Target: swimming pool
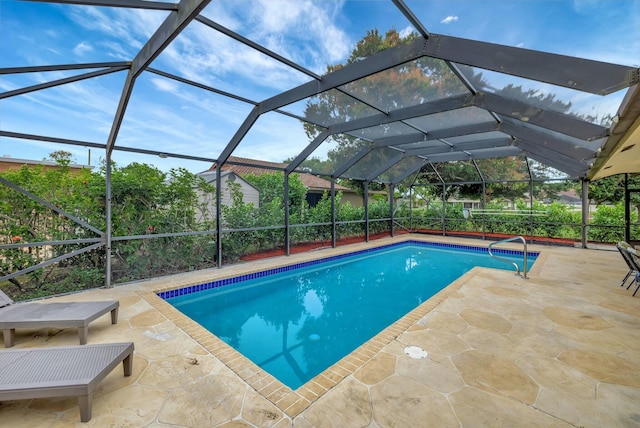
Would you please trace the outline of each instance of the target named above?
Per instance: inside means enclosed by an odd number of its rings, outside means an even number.
[[[161,297],[291,388],[295,389],[326,369],[473,267],[478,266],[512,269],[509,265],[489,257],[485,248],[415,241],[409,241],[264,271],[160,293]],[[493,249],[502,257],[512,257],[514,262],[522,262],[522,252]],[[528,253],[529,260],[533,261],[538,253]]]

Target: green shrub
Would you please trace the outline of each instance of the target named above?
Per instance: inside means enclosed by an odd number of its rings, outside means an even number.
[[[592,214],[592,218],[588,230],[588,239],[597,242],[616,242],[624,239],[624,221],[625,211],[623,202],[615,205],[599,205],[596,211]],[[637,222],[637,212],[631,212],[631,223]]]

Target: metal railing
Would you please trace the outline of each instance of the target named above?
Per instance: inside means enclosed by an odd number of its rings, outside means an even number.
[[[516,269],[516,275],[522,276],[524,279],[528,279],[527,276],[527,244],[525,238],[521,236],[516,236],[514,237],[505,239],[490,243],[488,249],[488,254],[492,257],[502,261],[513,265]],[[517,263],[511,261],[493,254],[492,247],[499,244],[509,242],[519,240],[524,244],[523,259],[523,270],[521,275],[520,268]]]

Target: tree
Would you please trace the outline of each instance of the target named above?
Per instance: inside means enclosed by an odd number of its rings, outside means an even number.
[[[60,166],[67,166],[71,161],[72,153],[63,150],[59,150],[53,152],[49,154],[49,158],[54,161]]]
[[[444,62],[425,57],[367,77],[346,85],[343,91],[326,91],[307,103],[304,115],[311,121],[305,123],[305,131],[310,140],[314,139],[322,129],[313,123],[325,125],[342,122],[369,115],[377,112],[358,99],[366,100],[370,104],[389,110],[419,104],[429,100],[439,99],[459,93],[461,84]],[[414,33],[402,38],[394,28],[388,31],[383,38],[376,29],[367,32],[363,39],[359,41],[345,64],[332,65],[326,66],[329,73],[381,51],[409,41],[418,36]],[[358,151],[369,146],[369,142],[364,139],[370,135],[371,131],[362,130],[359,134],[361,138],[345,135],[334,135],[333,138],[338,144],[336,148],[328,152],[328,161],[334,169],[353,157]],[[381,165],[387,158],[383,149],[372,152],[367,160],[370,164]]]
[[[242,177],[259,190],[259,197],[260,207],[267,206],[277,199],[281,205],[284,197],[284,175],[279,172],[272,172],[258,175],[252,174]],[[297,213],[304,209],[306,202],[306,197],[307,189],[302,182],[297,174],[294,173],[289,176],[289,205],[290,213]]]
[[[31,244],[33,245],[0,250],[0,276],[17,272],[90,245],[83,242],[43,244],[52,241],[67,241],[88,238],[98,238],[99,234],[64,215],[68,214],[102,231],[106,229],[105,166],[98,170],[68,168],[69,156],[63,152],[54,152],[49,156],[58,162],[56,169],[45,165],[25,166],[18,170],[2,172],[2,177],[22,189],[55,206],[60,212],[25,195],[8,186],[0,185],[0,239],[3,244]],[[213,188],[198,177],[180,168],[166,173],[146,164],[133,163],[122,168],[112,164],[112,232],[115,237],[173,232],[184,232],[210,230],[211,224],[197,217],[202,205],[197,192],[213,192]],[[117,239],[113,241],[112,250],[113,259],[112,278],[115,282],[125,281],[175,273],[199,267],[209,267],[215,254],[210,251],[211,237],[204,234],[193,236],[180,236],[149,239]],[[20,300],[104,285],[105,264],[105,249],[101,247],[74,256],[10,280],[11,286],[3,283],[4,291]]]
[[[51,241],[59,241],[85,237],[96,238],[96,234],[80,226],[75,222],[33,199],[7,186],[0,185],[0,235],[4,244],[24,244]],[[2,177],[22,189],[46,201],[63,211],[81,219],[91,218],[96,211],[92,206],[93,202],[86,186],[91,174],[89,169],[76,170],[72,172],[68,165],[69,157],[62,152],[55,152],[51,156],[60,160],[56,168],[47,168],[43,165],[23,166],[18,170],[2,172]],[[82,247],[81,243],[46,246],[34,246],[7,249],[0,252],[0,273],[4,275],[16,272]],[[36,270],[22,277],[15,278],[9,281],[26,296],[20,298],[35,297],[43,294],[42,288],[58,281],[55,264],[45,268]],[[85,266],[85,272],[90,276],[91,267]],[[57,266],[63,266],[68,263],[62,260]]]
[[[604,204],[608,203],[613,205],[624,201],[625,197],[624,182],[625,178],[625,174],[611,176],[602,178],[589,183],[589,197],[597,204]],[[628,174],[628,183],[627,185],[629,189],[640,189],[640,174]],[[635,208],[640,215],[640,192],[632,192],[630,195],[630,202]]]
[[[306,172],[321,172],[329,170],[331,166],[331,162],[328,160],[322,160],[319,158],[314,156],[305,160],[302,165],[301,169]],[[292,162],[296,157],[290,157],[282,161],[283,163],[288,164]]]
[[[309,122],[304,125],[308,137],[313,140],[322,130],[317,124],[326,126],[359,118],[376,112],[366,104],[375,106],[384,112],[469,92],[445,61],[424,57],[358,80],[343,86],[340,91],[327,91],[307,102],[305,114]],[[358,130],[358,137],[347,135],[332,135],[338,145],[327,153],[327,159],[321,167],[333,170],[353,157],[359,150],[371,147],[366,138],[379,139],[392,134],[393,126],[380,126],[372,130]],[[408,42],[417,37],[414,32],[403,38],[394,28],[381,37],[377,29],[372,29],[360,40],[345,63],[327,66],[328,73],[363,59],[381,51]],[[525,102],[534,106],[568,114],[573,105],[557,98],[555,94],[525,88],[521,85],[508,84],[502,88],[491,90],[498,96]],[[503,159],[492,159],[481,162],[483,170],[506,181],[528,181],[527,166],[525,157],[512,157]],[[444,171],[450,177],[461,182],[482,181],[471,162],[448,162],[435,167]],[[510,183],[506,184],[488,184],[485,198],[492,197],[513,200],[529,192],[529,186],[525,184]],[[385,164],[392,151],[378,148],[369,153],[363,161],[373,169]],[[491,87],[481,73],[463,65],[459,65],[471,85],[479,90]],[[480,196],[482,184],[457,184],[448,191],[461,196]],[[536,174],[554,174],[548,167],[532,161]],[[362,189],[362,183],[340,179],[341,183],[355,189]],[[312,169],[319,166],[317,159],[302,162]],[[434,126],[448,126],[446,115],[440,115],[443,123]],[[593,121],[598,118],[580,117],[585,120]],[[555,189],[546,189],[550,195]],[[545,192],[544,186],[539,192]],[[475,114],[472,109],[468,114]]]

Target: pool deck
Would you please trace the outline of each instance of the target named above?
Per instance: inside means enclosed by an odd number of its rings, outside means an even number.
[[[120,305],[118,325],[111,325],[108,314],[93,322],[89,329],[88,343],[135,342],[133,375],[124,378],[119,367],[105,378],[94,395],[92,420],[81,425],[76,398],[7,401],[0,404],[2,426],[55,427],[69,426],[158,427],[458,427],[497,426],[538,427],[640,427],[640,295],[632,297],[632,291],[619,286],[628,269],[617,251],[529,245],[529,251],[541,252],[526,280],[509,271],[475,268],[326,371],[293,392],[156,296],[155,292],[409,239],[487,247],[488,241],[417,235],[403,235],[371,242],[251,262],[63,296],[55,300],[119,299]],[[76,329],[16,330],[16,348],[78,344]],[[404,352],[407,346],[421,347],[428,355],[424,358],[413,358]],[[523,245],[515,243],[499,247],[521,249]]]

